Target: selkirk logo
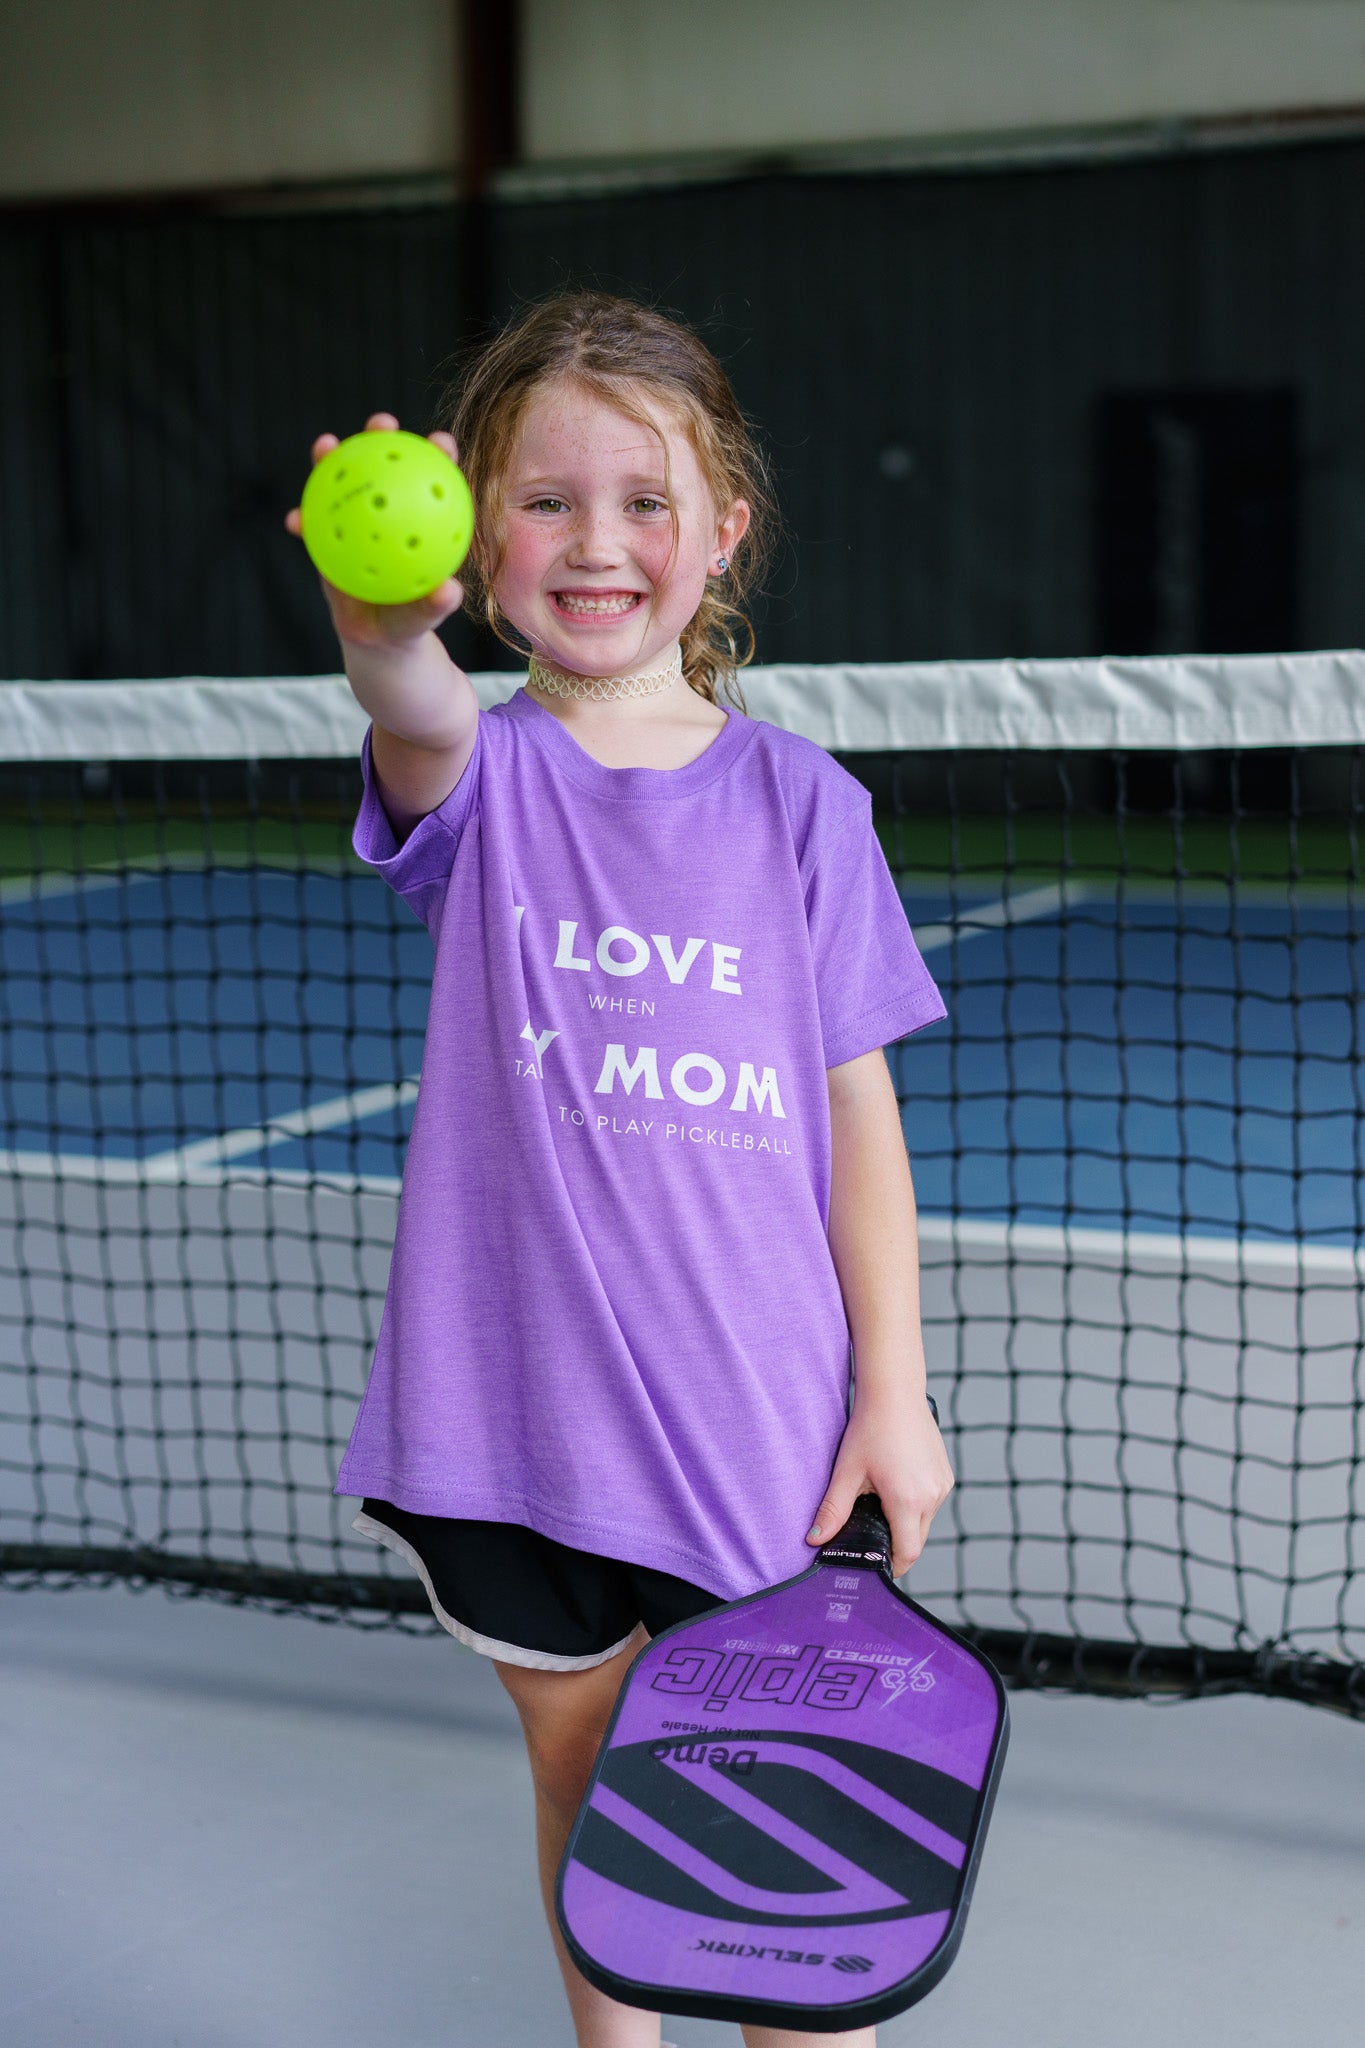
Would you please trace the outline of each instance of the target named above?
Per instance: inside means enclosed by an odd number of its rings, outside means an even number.
[[[691,1945],[693,1949],[720,1955],[798,1964],[821,1965],[827,1960],[823,1952],[809,1952],[777,1946],[760,1946],[749,1943],[700,1938]]]
[[[865,1974],[874,1968],[872,1959],[858,1954],[845,1954],[829,1958],[825,1953],[740,1942],[701,1938],[692,1943],[692,1949],[720,1955],[755,1960],[764,1960],[789,1964],[820,1965],[827,1963],[847,1974]]]

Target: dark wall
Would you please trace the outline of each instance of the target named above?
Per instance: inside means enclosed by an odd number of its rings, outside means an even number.
[[[488,228],[495,313],[570,280],[642,290],[697,320],[724,359],[775,460],[789,535],[761,621],[761,659],[883,660],[1148,651],[1173,631],[1229,649],[1271,632],[1281,646],[1360,644],[1365,629],[1365,144],[1352,142],[1036,171],[759,179],[649,194],[494,206]],[[199,207],[11,213],[0,221],[0,672],[11,677],[312,672],[335,667],[335,650],[306,562],[278,525],[305,472],[308,440],[324,426],[347,432],[380,405],[430,426],[446,360],[472,327],[459,217],[438,209],[251,216]],[[506,665],[461,626],[452,639],[462,659]],[[1269,421],[1266,458],[1238,443]]]

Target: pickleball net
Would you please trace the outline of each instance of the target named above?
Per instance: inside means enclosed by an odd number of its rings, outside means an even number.
[[[750,712],[807,734],[865,781],[905,906],[949,1007],[949,1021],[889,1050],[919,1191],[929,1370],[959,1477],[910,1586],[944,1620],[971,1633],[1016,1681],[1124,1693],[1249,1690],[1303,1697],[1365,1716],[1365,1346],[1360,831],[1365,655],[757,670],[743,678]],[[348,1528],[352,1508],[329,1492],[375,1343],[421,1049],[430,965],[427,935],[350,852],[363,718],[339,677],[0,686],[0,1568],[14,1587],[130,1579],[371,1625],[428,1626],[421,1587]],[[486,704],[517,686],[504,675],[477,679]]]

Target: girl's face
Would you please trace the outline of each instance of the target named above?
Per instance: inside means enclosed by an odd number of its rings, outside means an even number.
[[[595,677],[646,671],[667,653],[696,612],[720,554],[731,554],[750,517],[743,500],[718,513],[691,440],[678,422],[648,399],[643,406],[657,422],[657,432],[630,419],[588,389],[566,378],[541,388],[528,403],[518,444],[504,483],[505,550],[494,591],[504,613],[540,656],[569,671]],[[671,494],[664,474],[667,445]]]

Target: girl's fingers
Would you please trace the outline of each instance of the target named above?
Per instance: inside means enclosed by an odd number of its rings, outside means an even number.
[[[857,1497],[862,1488],[861,1481],[855,1480],[850,1471],[841,1473],[837,1468],[831,1477],[830,1485],[817,1511],[811,1528],[805,1540],[811,1545],[823,1543],[834,1537],[847,1521]]]
[[[458,461],[458,448],[453,436],[446,430],[433,430],[426,438],[448,455],[452,461]],[[400,423],[395,415],[386,412],[372,414],[365,422],[366,431],[397,430]]]
[[[464,595],[462,586],[452,577],[424,602],[438,612],[438,621],[460,606]],[[339,444],[339,436],[330,432],[324,432],[315,437],[311,445],[311,462],[314,467]],[[454,462],[458,460],[458,448],[453,436],[445,430],[435,430],[427,438]],[[365,431],[398,430],[398,418],[390,412],[374,412],[365,421]],[[283,521],[287,531],[296,538],[302,535],[300,507],[290,508]]]
[[[408,627],[415,627],[417,631],[430,630],[439,624],[462,604],[464,595],[463,586],[454,578],[449,578],[424,598],[400,609],[408,615],[404,621],[404,630],[398,637],[411,637]],[[377,608],[382,612],[389,609],[394,617],[400,608]]]
[[[899,1526],[892,1524],[892,1575],[899,1578],[917,1562],[927,1540],[931,1516],[912,1515],[908,1518],[902,1518]]]
[[[316,436],[310,446],[310,465],[316,467],[323,458],[339,445],[339,436],[329,431]],[[299,507],[294,507],[286,515],[284,523],[287,530],[296,537],[301,537],[301,525]],[[374,415],[368,424],[387,423],[389,415]]]

